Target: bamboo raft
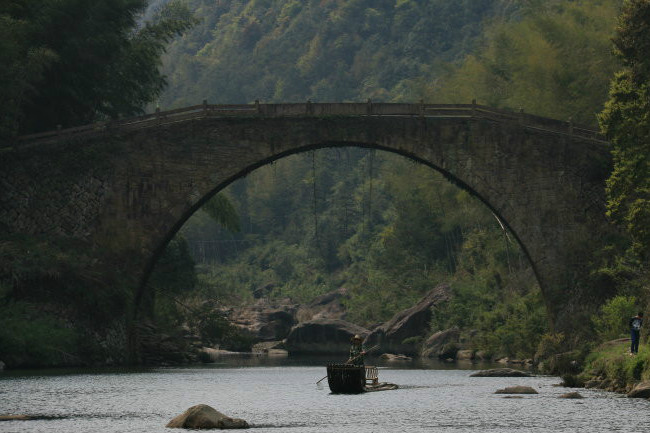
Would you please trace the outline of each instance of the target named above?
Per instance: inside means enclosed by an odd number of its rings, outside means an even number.
[[[327,364],[327,376],[329,388],[333,394],[357,394],[365,392],[397,389],[398,385],[378,382],[378,371],[377,367],[371,366],[357,366],[349,364]]]

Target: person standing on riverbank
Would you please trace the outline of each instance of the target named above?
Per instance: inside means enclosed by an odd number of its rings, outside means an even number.
[[[637,316],[630,318],[629,324],[631,335],[631,354],[637,354],[639,345],[640,334],[640,330],[642,325],[643,319],[643,313],[639,312]]]

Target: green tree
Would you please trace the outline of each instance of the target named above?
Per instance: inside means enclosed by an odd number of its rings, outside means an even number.
[[[523,108],[526,112],[558,119],[590,124],[596,124],[596,114],[607,99],[607,83],[618,66],[616,60],[610,53],[610,42],[620,0],[600,0],[589,2],[556,0],[548,2],[522,2],[522,8],[514,15],[507,15],[493,23],[486,31],[483,44],[466,57],[459,65],[450,65],[448,73],[425,88],[426,99],[432,102],[469,103],[475,98],[479,104],[516,110]]]
[[[598,337],[601,341],[610,340],[614,339],[626,334],[629,318],[635,315],[637,302],[636,298],[632,296],[617,296],[612,298],[602,305],[598,314],[594,316],[593,320],[596,333]]]
[[[624,5],[617,29],[617,34],[614,40],[615,52],[624,65],[624,69],[617,73],[611,84],[610,95],[605,108],[599,118],[601,127],[613,144],[614,169],[607,183],[608,207],[608,215],[629,233],[633,242],[631,250],[636,256],[646,261],[650,252],[650,0],[627,0]]]
[[[24,2],[15,0],[0,3],[0,62],[2,66],[0,70],[0,139],[15,134],[18,130],[21,119],[22,105],[36,94],[36,87],[43,78],[44,72],[48,66],[58,59],[57,54],[46,46],[29,45],[29,37],[31,30],[31,25],[24,17],[26,7]]]
[[[225,2],[207,2],[203,0],[190,0],[190,7],[206,18],[185,37],[174,42],[169,52],[165,70],[174,81],[161,99],[162,104],[173,107],[194,104],[204,99],[221,103],[241,103],[255,100],[295,102],[308,100],[322,101],[415,99],[408,86],[411,81],[436,73],[441,60],[451,61],[460,53],[468,50],[482,30],[484,18],[512,9],[512,1],[504,0],[349,0],[343,1],[287,0]]]
[[[185,6],[178,0],[171,1],[157,13],[153,20],[139,26],[138,19],[147,4],[147,0],[123,0],[92,2],[81,0],[48,0],[37,2],[26,0],[13,0],[0,5],[0,18],[3,40],[0,44],[0,56],[3,99],[0,97],[0,112],[3,116],[2,132],[5,137],[18,133],[36,132],[55,128],[58,124],[67,127],[122,115],[132,115],[142,112],[144,105],[154,100],[167,83],[159,68],[161,64],[160,58],[167,43],[195,23]]]

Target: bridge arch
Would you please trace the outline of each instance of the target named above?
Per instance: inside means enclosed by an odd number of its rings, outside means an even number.
[[[138,287],[137,298],[141,298],[147,289],[147,282],[158,260],[171,240],[175,237],[188,220],[215,195],[224,190],[233,183],[247,176],[254,171],[284,158],[294,155],[329,148],[346,148],[353,147],[377,150],[399,155],[414,162],[421,164],[443,175],[448,181],[469,193],[487,207],[515,238],[519,246],[528,260],[538,281],[537,271],[526,248],[510,225],[488,201],[461,180],[457,178],[452,174],[410,153],[382,147],[372,143],[344,142],[321,142],[299,147],[292,147],[289,151],[273,155],[244,168],[240,172],[208,192],[188,209],[170,229],[168,234],[163,237],[160,243],[153,251],[147,262]]]
[[[537,277],[555,329],[568,329],[575,318],[577,307],[593,298],[588,290],[576,286],[590,259],[576,249],[588,244],[592,251],[602,242],[600,228],[604,226],[604,182],[609,172],[610,160],[608,146],[595,132],[569,123],[471,105],[435,106],[420,104],[308,104],[221,106],[200,106],[128,120],[116,125],[97,125],[27,138],[23,146],[54,146],[112,149],[112,153],[101,160],[102,169],[90,175],[102,189],[91,215],[69,234],[82,237],[101,247],[138,253],[141,259],[133,261],[132,272],[138,276],[140,294],[157,257],[184,222],[214,194],[256,168],[292,154],[326,147],[341,146],[370,147],[399,154],[435,169],[480,199],[514,234],[528,257]],[[7,167],[19,170],[28,164],[18,154]],[[9,213],[2,210],[0,222],[10,227],[15,226]],[[68,219],[50,216],[61,228],[70,225]],[[31,231],[44,230],[40,221],[35,221]],[[38,181],[30,179],[36,190],[42,187]]]

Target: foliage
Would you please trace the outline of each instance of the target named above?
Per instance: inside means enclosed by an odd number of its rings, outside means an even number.
[[[625,67],[633,73],[632,81],[638,84],[647,83],[650,79],[650,31],[647,29],[650,24],[650,3],[646,0],[624,0],[623,7],[621,13],[618,19],[618,25],[616,31],[616,36],[613,41],[615,46],[615,52],[622,62]]]
[[[140,113],[144,105],[154,99],[162,90],[166,82],[159,69],[161,56],[167,43],[195,23],[187,9],[177,0],[168,3],[152,21],[139,25],[137,20],[147,4],[146,0],[125,0],[89,3],[79,0],[51,0],[36,2],[25,0],[11,0],[0,5],[0,26],[3,38],[0,44],[0,62],[3,66],[0,76],[0,116],[3,120],[0,136],[7,137],[20,133],[26,133],[90,123],[96,120]]]
[[[650,51],[650,2],[635,0],[625,2],[614,41],[616,46],[616,52],[625,67],[612,80],[609,99],[599,119],[602,128],[613,144],[614,169],[607,183],[608,205],[608,214],[613,221],[621,225],[632,238],[631,252],[642,261],[647,261],[649,256],[650,234],[650,65],[649,57]]]
[[[552,355],[563,352],[563,350],[566,346],[566,339],[564,333],[546,333],[541,336],[535,355],[536,360],[542,360],[546,359]]]
[[[298,302],[306,302],[330,290],[330,286],[324,284],[327,278],[324,274],[323,264],[318,257],[310,256],[301,245],[288,245],[282,241],[270,241],[261,245],[252,247],[243,252],[238,260],[219,266],[203,266],[199,268],[199,288],[210,293],[218,294],[220,299],[238,302],[250,300],[254,291],[259,288],[268,287],[274,288],[274,297],[289,297]]]
[[[70,309],[78,319],[91,322],[105,320],[110,321],[111,317],[122,315],[127,310],[130,296],[127,289],[132,281],[118,272],[110,273],[106,272],[105,267],[119,262],[107,252],[104,256],[100,254],[89,254],[90,246],[82,241],[54,237],[10,235],[0,240],[0,282],[10,287],[7,297],[16,300],[54,305],[58,308]],[[97,278],[97,274],[111,275],[100,282]]]
[[[340,101],[417,99],[419,95],[411,94],[411,82],[434,73],[441,61],[450,61],[469,49],[480,32],[484,18],[511,11],[513,2],[502,0],[466,0],[451,2],[447,0],[348,0],[344,1],[290,0],[227,2],[210,2],[203,0],[190,0],[190,9],[204,20],[183,38],[175,41],[167,54],[165,70],[172,84],[161,99],[161,104],[172,108],[195,104],[204,99],[216,103],[244,103],[257,99],[267,102]]]
[[[522,7],[518,14],[496,21],[486,30],[483,45],[471,53],[458,66],[450,66],[448,73],[424,88],[429,101],[467,104],[474,99],[480,104],[517,110],[521,108],[529,113],[593,125],[596,121],[594,115],[607,99],[606,84],[618,66],[610,51],[610,40],[620,0],[599,0],[590,2],[582,1],[570,2],[566,1],[532,2]]]
[[[10,136],[17,132],[20,124],[23,101],[28,100],[37,93],[37,85],[42,80],[45,70],[59,58],[54,51],[44,46],[30,46],[28,42],[28,35],[30,31],[30,24],[18,16],[23,7],[19,2],[9,1],[0,6],[0,61],[3,66],[0,70],[0,138]]]
[[[627,253],[617,255],[616,264],[613,268],[621,277],[621,286],[626,288],[622,295],[614,298],[602,307],[602,316],[593,318],[601,339],[615,338],[627,329],[627,320],[637,312],[647,306],[650,299],[648,289],[648,265],[650,238],[650,159],[650,66],[650,2],[643,0],[625,0],[614,40],[615,52],[624,67],[614,77],[611,83],[609,98],[599,118],[601,127],[613,145],[614,170],[607,182],[608,216],[630,236],[631,241]],[[638,355],[632,359],[606,354],[596,353],[591,365],[604,377],[610,378],[620,385],[648,377],[648,350],[643,345]],[[632,296],[624,296],[626,292],[638,295],[638,301]],[[642,308],[634,307],[638,303]]]
[[[628,321],[631,317],[635,316],[638,308],[636,298],[632,296],[619,296],[621,295],[612,298],[602,305],[598,314],[593,319],[595,332],[601,341],[611,340],[629,334]]]
[[[120,260],[108,252],[89,254],[92,247],[83,241],[47,236],[4,235],[0,240],[0,329],[0,345],[3,349],[3,360],[13,367],[60,365],[78,365],[91,362],[111,356],[115,359],[121,357],[122,353],[106,354],[108,348],[97,345],[96,340],[103,335],[117,322],[123,320],[131,305],[132,295],[130,290],[136,283],[119,268]],[[100,281],[96,275],[107,276]]]
[[[2,350],[2,359],[9,367],[44,366],[56,366],[64,364],[80,365],[81,361],[78,355],[78,335],[77,331],[69,327],[59,319],[51,315],[43,314],[26,303],[0,300],[0,346]]]
[[[149,284],[158,292],[164,292],[172,294],[177,294],[192,290],[196,284],[197,280],[194,270],[194,262],[189,253],[188,245],[184,238],[180,237],[176,237],[168,244],[163,253],[156,263],[156,267],[149,279]]]
[[[239,232],[241,229],[239,215],[229,199],[223,194],[217,194],[208,201],[202,208],[211,218],[223,228],[232,232]]]

